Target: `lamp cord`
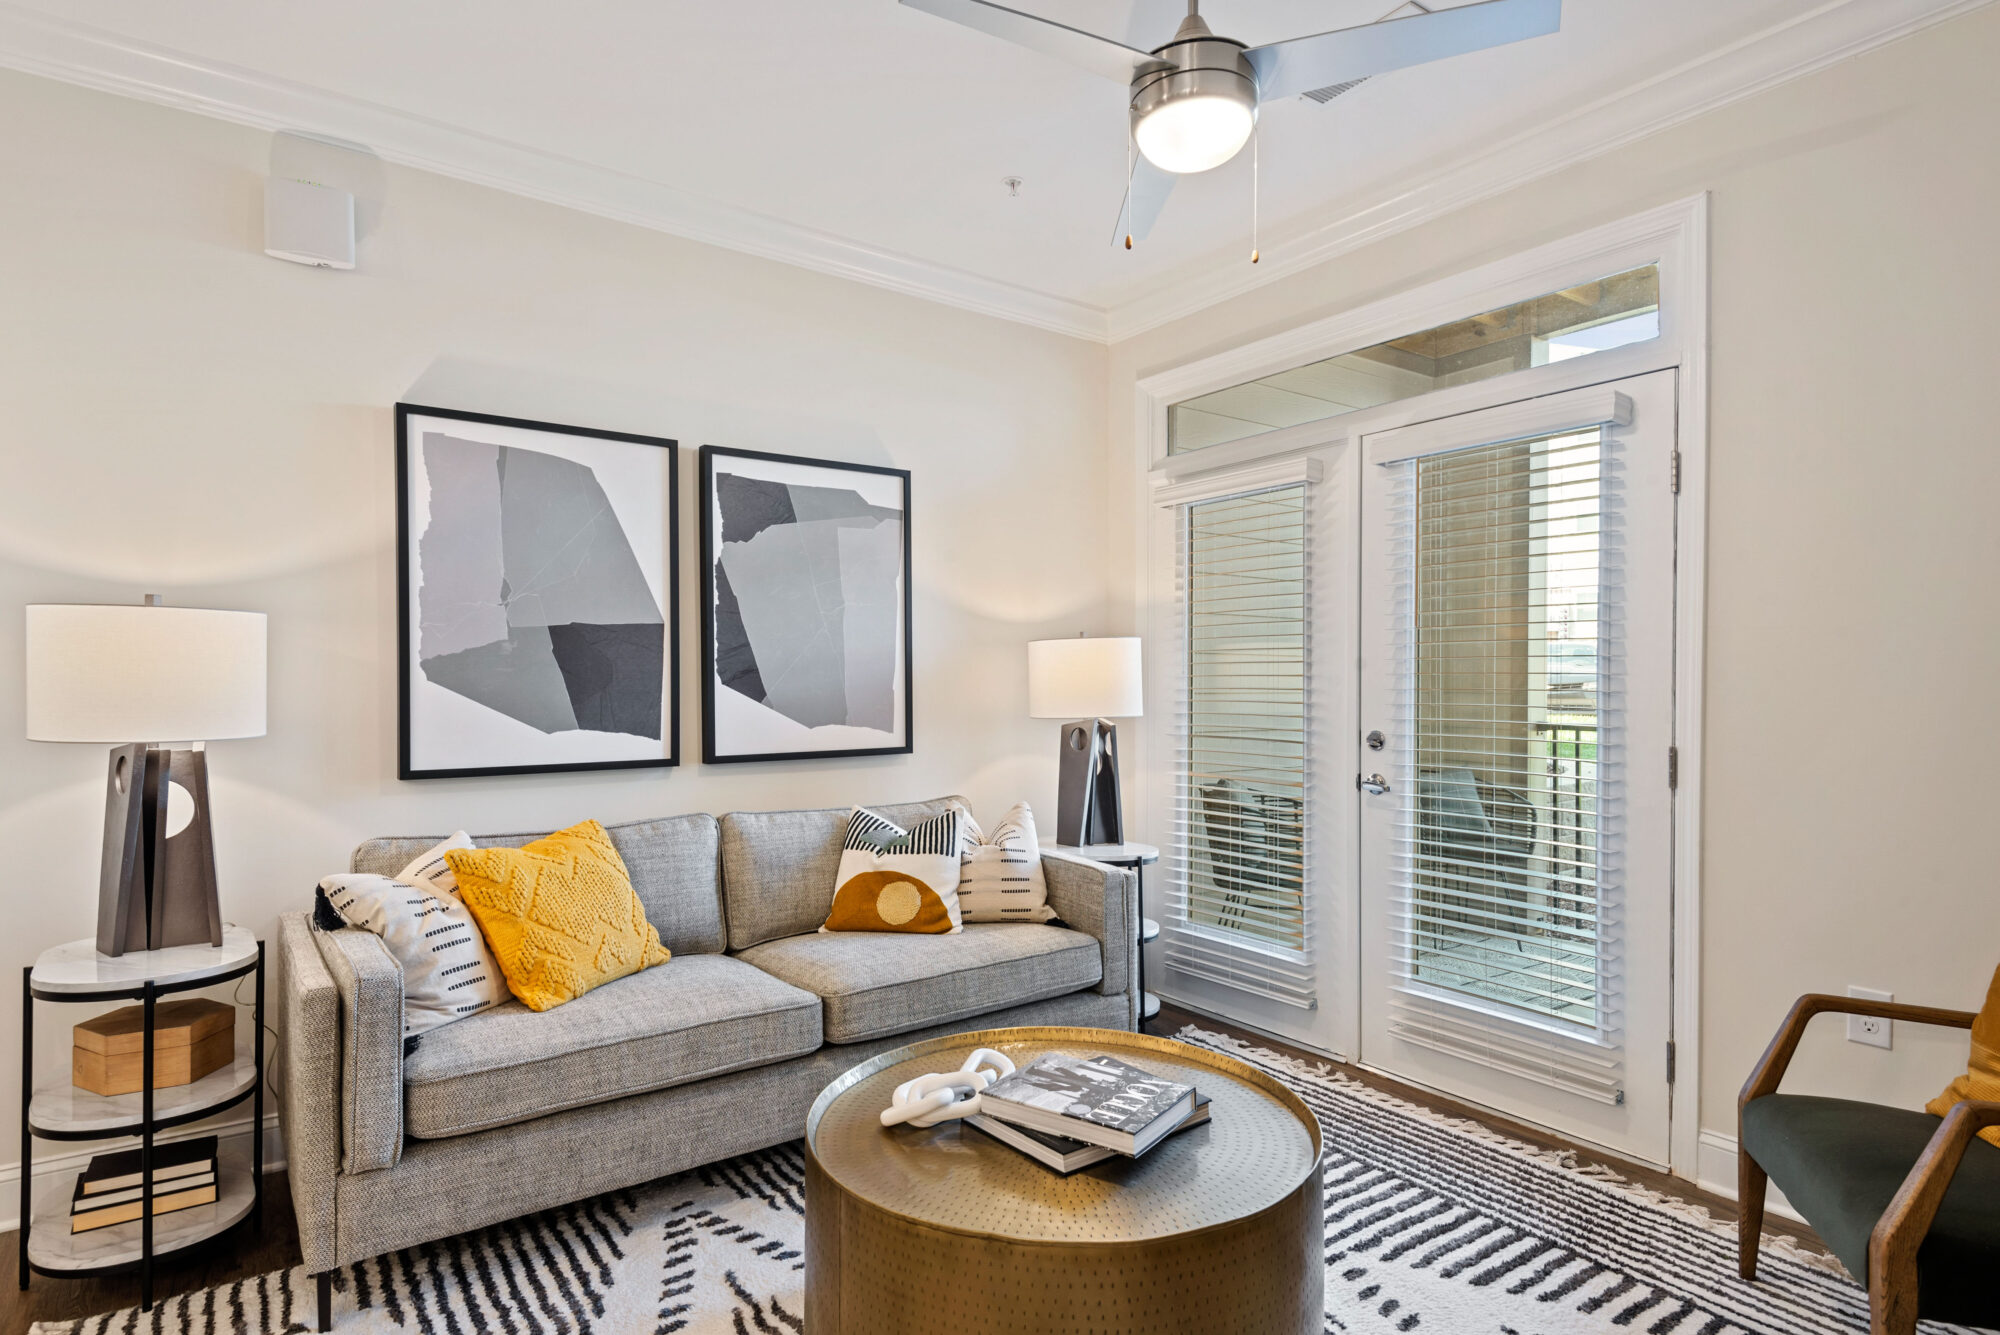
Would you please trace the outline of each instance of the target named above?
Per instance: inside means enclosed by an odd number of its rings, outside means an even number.
[[[278,1033],[272,1025],[262,1023],[260,1018],[260,1026],[269,1038],[265,1067],[261,1074],[267,1087],[271,1088],[274,1099],[280,1096],[274,1081],[274,1075],[278,1044]],[[241,994],[243,986],[251,980],[248,974],[238,979],[232,991],[232,1003],[240,1007],[247,1005]],[[263,1128],[259,1127],[256,1134],[262,1135]]]

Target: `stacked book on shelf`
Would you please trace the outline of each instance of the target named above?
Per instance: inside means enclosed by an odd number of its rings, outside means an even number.
[[[997,1082],[981,1095],[981,1112],[964,1120],[972,1126],[1064,1175],[1118,1155],[1136,1159],[1175,1132],[1208,1121],[1210,1103],[1189,1084],[1164,1079],[1105,1054],[1083,1057],[1046,1055]]]
[[[71,1208],[71,1233],[79,1233],[140,1219],[143,1191],[139,1148],[94,1156],[75,1184]],[[155,1217],[216,1202],[218,1187],[217,1138],[210,1136],[153,1146],[152,1157],[153,1189],[152,1212]]]

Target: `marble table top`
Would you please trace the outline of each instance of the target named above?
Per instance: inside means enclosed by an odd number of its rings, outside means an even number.
[[[73,1085],[68,1068],[53,1074],[34,1090],[29,1117],[36,1129],[72,1134],[97,1131],[109,1134],[129,1134],[125,1129],[139,1126],[145,1105],[141,1091],[106,1096]],[[255,1017],[246,1012],[237,1028],[234,1061],[200,1079],[183,1085],[154,1088],[154,1114],[156,1121],[184,1116],[194,1111],[226,1103],[253,1089],[259,1072],[255,1057]]]
[[[76,1234],[69,1232],[67,1221],[76,1173],[58,1174],[55,1188],[43,1193],[37,1204],[27,1250],[31,1263],[52,1271],[72,1271],[128,1263],[141,1257],[141,1228],[137,1220]],[[154,1216],[154,1257],[159,1258],[219,1233],[247,1215],[255,1202],[255,1183],[247,1164],[231,1158],[231,1151],[225,1149],[216,1202]]]
[[[137,989],[149,981],[165,986],[223,974],[257,958],[257,940],[247,928],[225,923],[223,944],[219,947],[204,943],[130,952],[114,958],[97,952],[95,938],[73,941],[44,951],[33,967],[31,981],[37,992],[86,994]]]
[[[1108,864],[1149,864],[1158,860],[1161,851],[1156,846],[1130,841],[1116,844],[1068,845],[1055,845],[1056,851]]]

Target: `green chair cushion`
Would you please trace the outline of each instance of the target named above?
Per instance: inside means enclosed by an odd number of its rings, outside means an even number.
[[[1829,1098],[1775,1094],[1753,1100],[1742,1109],[1741,1144],[1856,1278],[1866,1284],[1868,1243],[1874,1227],[1942,1122],[1928,1113]],[[1920,1313],[1923,1318],[1980,1326],[2000,1325],[2000,1148],[1975,1138],[1956,1173],[1919,1254]]]

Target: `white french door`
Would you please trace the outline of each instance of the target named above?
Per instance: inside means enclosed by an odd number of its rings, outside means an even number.
[[[1670,749],[1673,733],[1675,371],[1666,371],[1360,437],[1359,878],[1360,1060],[1382,1071],[1653,1164],[1669,1162],[1672,906]]]

